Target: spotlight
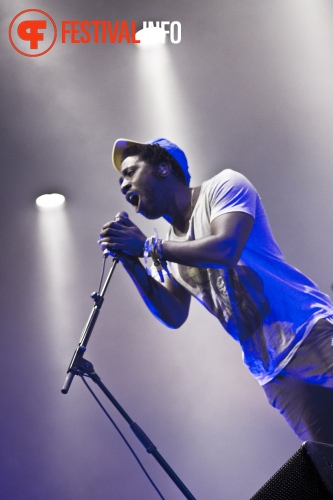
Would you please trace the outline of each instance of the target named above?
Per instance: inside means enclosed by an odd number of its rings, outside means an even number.
[[[161,27],[146,27],[136,32],[136,39],[141,41],[137,44],[135,46],[142,49],[162,47],[166,41],[166,31]]]
[[[65,202],[65,197],[62,195],[57,193],[54,193],[50,194],[46,194],[39,196],[36,200],[36,205],[39,210],[44,211],[54,211],[60,209],[64,206]]]

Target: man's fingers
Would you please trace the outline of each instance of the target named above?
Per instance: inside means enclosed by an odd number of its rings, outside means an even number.
[[[120,224],[124,226],[130,227],[134,226],[133,222],[130,220],[128,215],[126,212],[122,211],[122,212],[117,213],[114,220],[110,221],[103,225],[102,230],[105,230],[116,224]]]
[[[114,236],[118,237],[124,234],[124,228],[123,224],[118,222],[118,223],[113,221],[110,225],[111,226],[103,226],[103,228],[100,233],[100,237],[107,236]]]
[[[121,222],[122,224],[128,227],[130,227],[134,226],[133,222],[130,220],[128,215],[127,212],[121,211],[116,216],[116,220],[122,221]]]
[[[102,230],[104,230],[110,227],[110,226],[113,221],[109,221],[111,222],[108,222],[102,226]]]

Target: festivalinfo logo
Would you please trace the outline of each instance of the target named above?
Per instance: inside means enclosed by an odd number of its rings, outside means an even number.
[[[136,44],[155,43],[164,43],[167,35],[171,43],[176,44],[181,43],[181,23],[177,21],[144,21],[141,29],[137,28],[136,21],[117,20],[113,21],[107,20],[62,20],[59,29],[59,37],[56,23],[50,15],[44,11],[36,9],[27,9],[18,13],[11,21],[8,32],[10,43],[17,52],[26,57],[39,57],[50,51],[58,39],[63,44]]]

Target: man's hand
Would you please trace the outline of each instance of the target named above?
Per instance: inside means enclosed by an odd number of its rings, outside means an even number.
[[[106,223],[101,230],[101,236],[98,242],[102,247],[103,250],[108,249],[111,254],[117,253],[122,264],[133,281],[145,303],[151,312],[163,323],[170,328],[179,328],[187,318],[188,314],[191,296],[187,290],[180,285],[175,285],[173,281],[166,276],[163,284],[149,275],[147,273],[139,258],[143,256],[143,249],[146,237],[136,225],[131,222],[126,212],[121,212],[116,216],[116,220]]]
[[[129,218],[127,212],[121,212],[116,215],[115,220],[107,223],[103,226],[100,235],[100,239],[98,243],[103,249],[108,249],[111,253],[115,252],[122,252],[133,257],[143,257],[143,249],[146,237],[141,231]]]

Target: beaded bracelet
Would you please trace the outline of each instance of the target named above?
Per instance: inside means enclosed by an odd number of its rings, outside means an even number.
[[[153,261],[155,267],[158,272],[161,282],[164,282],[163,270],[167,273],[168,277],[174,281],[173,278],[168,269],[166,260],[164,259],[163,252],[163,241],[158,238],[157,232],[155,229],[155,235],[147,238],[144,244],[143,251],[143,255],[147,274],[150,274],[148,267],[148,258],[151,257]]]

